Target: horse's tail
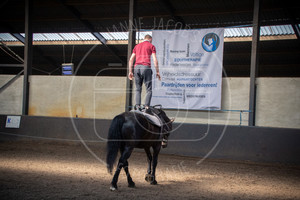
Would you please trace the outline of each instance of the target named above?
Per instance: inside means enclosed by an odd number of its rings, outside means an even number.
[[[112,170],[117,157],[121,142],[120,139],[122,138],[121,133],[122,127],[125,120],[124,116],[120,115],[118,115],[113,119],[109,129],[108,135],[107,150],[107,155],[106,160],[107,164],[107,168],[110,173],[112,173]]]

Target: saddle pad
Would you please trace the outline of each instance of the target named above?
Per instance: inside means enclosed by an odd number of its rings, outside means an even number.
[[[151,123],[159,127],[163,126],[162,125],[162,124],[161,120],[157,117],[153,115],[148,114],[144,112],[137,110],[131,110],[130,112],[138,113],[144,115],[150,122]]]

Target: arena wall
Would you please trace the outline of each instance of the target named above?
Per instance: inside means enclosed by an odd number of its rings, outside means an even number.
[[[30,76],[30,96],[29,115],[34,116],[63,117],[110,119],[125,110],[126,84],[126,77],[91,77],[69,76]],[[300,128],[300,78],[257,78],[257,102],[256,125],[264,127]],[[172,117],[176,117],[176,123],[213,124],[240,125],[248,125],[249,83],[249,78],[223,78],[222,87],[222,111],[197,111],[175,110],[168,110],[167,114]],[[22,90],[23,78],[21,77],[2,92],[0,96],[0,114],[9,114],[20,115],[22,108]],[[8,75],[0,75],[0,85],[2,86],[14,76]]]
[[[299,143],[300,139],[300,129],[274,128],[258,127],[223,125],[214,125],[179,123],[175,123],[169,139],[168,148],[162,149],[162,153],[189,156],[199,157],[199,164],[207,158],[214,159],[219,159],[271,163],[300,164],[300,147]],[[38,142],[50,141],[51,142],[59,142],[78,143],[85,146],[88,151],[91,145],[96,145],[100,148],[104,148],[106,144],[107,135],[111,120],[99,119],[67,118],[28,116],[21,116],[20,128],[5,128],[7,115],[0,115],[0,142],[6,141],[25,140],[34,140]],[[96,155],[98,152],[90,152]]]

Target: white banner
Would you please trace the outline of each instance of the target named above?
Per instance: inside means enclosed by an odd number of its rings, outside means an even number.
[[[214,29],[188,30],[159,31],[152,31],[153,43],[156,48],[160,72],[162,80],[156,79],[156,71],[152,62],[153,78],[153,93],[151,105],[161,104],[164,108],[181,109],[192,109],[196,110],[205,109],[221,109],[222,68],[223,62],[223,48],[224,28],[218,28]]]

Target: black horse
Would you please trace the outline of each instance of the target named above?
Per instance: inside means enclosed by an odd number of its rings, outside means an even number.
[[[131,155],[134,148],[143,148],[147,154],[148,162],[148,168],[145,180],[149,182],[154,185],[158,184],[155,178],[155,173],[158,159],[158,155],[160,151],[162,145],[162,141],[167,139],[172,129],[172,122],[175,120],[170,120],[165,113],[161,108],[151,107],[151,110],[156,113],[163,123],[161,127],[152,124],[142,113],[134,112],[125,112],[121,114],[116,116],[112,121],[109,131],[108,135],[107,150],[107,165],[108,171],[112,174],[113,167],[117,157],[119,150],[121,155],[114,175],[112,180],[110,190],[117,190],[117,184],[119,175],[122,168],[125,170],[127,177],[128,183],[128,187],[135,187],[135,184],[132,179],[129,172],[128,165],[128,159]],[[152,146],[153,152],[153,158],[150,149]]]

